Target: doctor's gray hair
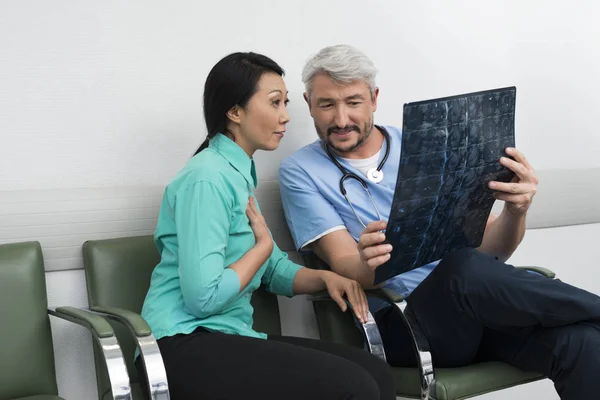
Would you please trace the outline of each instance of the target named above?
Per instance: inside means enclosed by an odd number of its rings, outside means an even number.
[[[302,80],[305,85],[305,89],[309,99],[312,91],[312,85],[314,77],[320,73],[326,73],[336,82],[344,84],[359,80],[365,81],[368,85],[372,96],[373,96],[376,88],[375,81],[376,74],[378,72],[373,63],[366,55],[354,47],[347,45],[336,45],[323,48],[309,59],[306,63],[302,71]]]

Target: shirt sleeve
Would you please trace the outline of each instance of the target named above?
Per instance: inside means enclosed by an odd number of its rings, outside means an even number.
[[[266,285],[267,292],[268,291],[275,294],[289,297],[293,297],[293,284],[296,273],[302,267],[289,259],[287,254],[278,248],[274,241],[274,248],[272,253],[267,262],[266,270],[262,278],[262,283]]]
[[[279,171],[279,179],[281,196],[285,217],[297,250],[302,250],[306,245],[330,232],[340,229],[345,229],[345,224],[335,208],[320,192],[308,173],[303,169],[292,159],[286,159],[281,164]]]
[[[240,281],[236,272],[224,265],[225,259],[225,252],[229,237],[230,217],[232,211],[233,201],[221,192],[213,183],[201,181],[177,192],[175,200],[175,221],[177,230],[180,284],[185,305],[192,314],[200,318],[204,318],[219,312],[233,300],[240,293]]]

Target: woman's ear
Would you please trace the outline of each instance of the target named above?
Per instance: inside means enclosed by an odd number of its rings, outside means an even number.
[[[236,105],[230,109],[227,113],[227,117],[233,122],[237,124],[241,124],[241,108],[237,105]]]

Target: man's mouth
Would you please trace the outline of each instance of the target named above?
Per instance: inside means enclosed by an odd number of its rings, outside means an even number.
[[[337,128],[328,130],[329,136],[334,135],[340,137],[345,137],[349,135],[354,131],[354,132],[358,132],[358,131],[357,127],[354,127],[350,126],[352,127],[348,127],[341,129]]]

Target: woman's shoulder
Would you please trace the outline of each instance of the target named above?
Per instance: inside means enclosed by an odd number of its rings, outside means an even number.
[[[170,191],[175,192],[191,188],[199,184],[208,184],[224,191],[229,185],[229,179],[231,166],[224,158],[210,148],[204,150],[192,157],[169,184]]]

